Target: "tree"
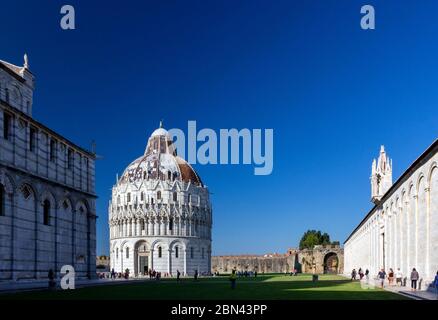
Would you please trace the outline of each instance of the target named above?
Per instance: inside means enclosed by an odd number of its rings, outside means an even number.
[[[300,250],[307,249],[313,249],[315,245],[327,245],[331,244],[330,240],[330,236],[326,233],[321,234],[321,231],[311,230],[307,230],[304,234],[301,239],[299,245]]]

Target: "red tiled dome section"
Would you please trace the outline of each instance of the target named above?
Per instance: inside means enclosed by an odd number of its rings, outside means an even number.
[[[175,159],[177,163],[181,173],[181,177],[182,181],[187,182],[193,182],[202,186],[203,186],[202,182],[200,178],[196,173],[192,167],[183,159],[179,157],[175,157]]]

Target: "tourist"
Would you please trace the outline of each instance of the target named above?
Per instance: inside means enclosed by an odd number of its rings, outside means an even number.
[[[380,285],[383,290],[384,286],[384,282],[386,277],[386,273],[384,269],[383,268],[379,271],[378,276],[378,277],[380,284]]]
[[[114,268],[111,270],[111,279],[115,279],[116,278],[116,274]]]
[[[48,273],[48,277],[49,281],[48,284],[49,290],[53,290],[55,287],[56,286],[55,277],[54,273],[52,269],[50,269]]]
[[[181,274],[179,270],[177,270],[177,282],[181,281],[180,280],[180,276]]]
[[[402,281],[403,275],[400,269],[401,268],[398,268],[396,274],[395,273],[396,279],[396,285],[398,285],[402,286]]]
[[[254,276],[256,279],[257,275],[257,271],[254,271]]]
[[[198,279],[198,270],[195,270],[194,275],[194,280],[197,281]]]
[[[356,280],[356,269],[353,269],[351,275],[351,279],[352,281]]]
[[[392,268],[391,267],[388,274],[388,278],[389,286],[392,286],[394,277],[394,272]]]
[[[234,290],[236,286],[236,270],[233,269],[231,274],[230,277],[231,285],[231,289],[233,289]]]
[[[411,273],[411,291],[416,291],[417,287],[417,282],[419,279],[419,274],[416,270],[414,267]]]
[[[363,271],[360,267],[358,272],[360,279],[360,281],[361,281],[364,275]]]
[[[369,270],[367,269],[366,268],[365,275],[367,282],[369,281]]]

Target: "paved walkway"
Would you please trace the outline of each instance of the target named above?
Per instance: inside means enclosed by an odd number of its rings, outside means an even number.
[[[430,291],[420,290],[422,291],[410,291],[410,289],[406,287],[402,287],[392,286],[391,287],[387,286],[383,289],[389,291],[403,295],[418,300],[438,300],[438,295],[436,292]]]

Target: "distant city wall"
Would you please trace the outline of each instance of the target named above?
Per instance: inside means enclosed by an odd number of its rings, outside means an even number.
[[[338,274],[343,273],[343,268],[344,258],[343,249],[338,245],[328,245],[324,246],[315,246],[313,250],[307,249],[302,250],[294,249],[289,249],[286,253],[282,254],[248,255],[238,255],[212,256],[212,272],[229,273],[234,269],[238,271],[256,271],[259,273],[289,273],[296,268],[298,272],[307,273],[315,273],[320,274],[327,273]]]

